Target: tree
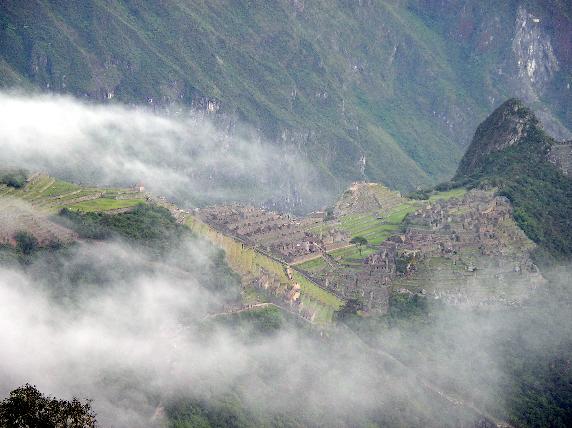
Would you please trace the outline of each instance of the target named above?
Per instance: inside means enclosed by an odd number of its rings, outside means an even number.
[[[324,218],[324,222],[326,222],[334,219],[334,208],[330,207],[325,210]]]
[[[38,246],[38,242],[36,238],[31,234],[22,230],[15,235],[15,239],[18,249],[25,255],[29,255],[36,250]]]
[[[362,250],[363,246],[367,245],[368,243],[367,239],[361,236],[354,236],[350,241],[351,245],[352,244],[358,245],[357,246],[361,257],[362,253]]]
[[[334,318],[338,321],[343,321],[352,316],[356,315],[359,311],[363,309],[364,307],[362,300],[358,298],[351,298],[346,301],[334,314]]]
[[[15,171],[5,172],[0,176],[0,183],[5,184],[10,187],[19,188],[23,187],[26,182],[27,176],[27,172],[23,170],[19,170]]]
[[[27,384],[12,391],[9,396],[0,403],[0,426],[14,428],[29,428],[34,427],[57,428],[93,428],[97,427],[95,415],[91,408],[90,401],[82,403],[75,397],[70,401],[45,396],[32,385]]]

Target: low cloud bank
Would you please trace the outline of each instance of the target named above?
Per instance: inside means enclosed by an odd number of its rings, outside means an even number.
[[[328,196],[319,190],[316,170],[296,149],[263,142],[254,131],[237,125],[230,131],[223,131],[202,115],[185,112],[170,115],[154,113],[144,108],[118,105],[95,105],[85,103],[70,97],[55,95],[30,95],[19,93],[0,93],[0,163],[35,170],[44,170],[71,180],[92,184],[133,184],[142,181],[149,190],[177,199],[185,204],[240,200],[294,207],[315,207],[327,202]]]
[[[193,239],[160,262],[119,242],[80,244],[58,259],[37,260],[24,268],[0,268],[0,393],[5,396],[9,390],[28,381],[35,384],[44,392],[63,397],[91,397],[102,426],[160,426],[164,406],[183,397],[210,403],[237,395],[246,410],[268,414],[286,414],[305,425],[358,425],[373,420],[386,424],[416,424],[425,426],[460,425],[476,420],[475,408],[505,412],[511,397],[509,388],[512,367],[507,364],[505,346],[521,342],[526,354],[518,355],[518,363],[561,352],[563,344],[569,344],[570,302],[565,293],[545,296],[545,303],[506,311],[478,312],[450,309],[438,312],[434,320],[412,326],[401,320],[388,330],[381,327],[360,339],[345,328],[329,331],[330,338],[288,327],[263,336],[244,335],[231,324],[206,322],[210,314],[222,311],[230,296],[206,288],[204,278],[211,276],[213,249]],[[565,270],[557,279],[562,287],[566,280]],[[405,366],[387,357],[385,351],[397,357]],[[65,282],[74,277],[75,285]]]
[[[184,275],[161,262],[157,262],[121,243],[82,244],[60,262],[58,275],[43,261],[35,261],[25,272],[20,269],[0,268],[0,367],[0,393],[4,396],[13,388],[26,382],[36,384],[41,391],[63,397],[91,397],[101,426],[158,426],[162,421],[160,408],[170,400],[185,397],[201,400],[216,400],[231,392],[238,394],[246,408],[309,418],[333,422],[345,417],[358,420],[383,411],[392,412],[391,405],[397,398],[407,396],[424,402],[423,392],[414,381],[401,373],[399,377],[378,367],[379,361],[363,352],[357,342],[342,340],[334,346],[315,335],[287,328],[267,336],[257,337],[243,336],[230,325],[205,322],[208,313],[222,311],[225,297],[203,287],[198,277],[198,268],[208,273],[210,257],[198,240],[188,243],[184,253],[193,263],[193,270]],[[77,277],[78,268],[87,273],[79,286],[62,285],[65,278]]]

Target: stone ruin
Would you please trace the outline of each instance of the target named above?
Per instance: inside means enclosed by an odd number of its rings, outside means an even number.
[[[323,223],[323,218],[318,216],[312,216],[304,218],[297,218],[291,215],[278,213],[258,208],[240,205],[225,205],[205,208],[199,211],[199,217],[206,223],[225,234],[232,236],[249,245],[271,254],[275,257],[288,263],[299,263],[307,259],[345,245],[349,242],[349,236],[345,232],[331,227],[321,232],[316,232],[315,228]]]
[[[447,303],[478,305],[493,302],[511,304],[509,300],[503,298],[504,290],[496,296],[489,295],[479,288],[482,283],[508,287],[507,276],[519,287],[517,300],[526,296],[530,290],[544,282],[532,260],[529,252],[535,247],[512,219],[512,208],[507,198],[495,196],[490,192],[474,190],[469,192],[461,199],[442,200],[430,203],[408,216],[406,232],[392,237],[381,244],[378,252],[368,257],[364,263],[364,270],[374,275],[380,275],[381,284],[390,285],[396,282],[403,283],[402,279],[413,284],[419,275],[417,271],[425,262],[433,258],[446,262],[455,269],[436,270],[424,269],[429,276],[424,280],[451,286],[450,291],[434,291],[434,298],[446,298]]]
[[[315,282],[344,298],[360,297],[369,311],[386,312],[390,290],[427,294],[427,284],[443,284],[443,289],[429,293],[435,298],[454,304],[482,305],[496,303],[509,305],[526,298],[529,292],[543,283],[543,279],[531,259],[530,253],[534,245],[513,221],[511,205],[506,198],[495,196],[490,192],[474,190],[469,192],[462,198],[429,202],[407,217],[405,232],[392,236],[380,244],[377,251],[364,259],[360,265],[341,265],[334,262],[324,271],[312,275]],[[492,296],[481,287],[484,282],[498,291]],[[428,267],[431,260],[439,260],[438,267]],[[515,283],[517,290],[510,289]]]
[[[298,314],[309,321],[314,321],[316,314],[316,309],[305,306],[301,299],[301,287],[299,283],[295,281],[288,283],[283,283],[275,273],[262,269],[259,275],[253,279],[251,285],[255,288],[262,291],[276,304],[282,307],[286,306],[287,309]],[[293,278],[290,270],[286,269],[289,279]]]

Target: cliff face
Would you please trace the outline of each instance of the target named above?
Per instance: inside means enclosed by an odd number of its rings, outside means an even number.
[[[462,53],[466,65],[475,71],[466,70],[468,75],[477,74],[481,77],[483,96],[488,98],[492,107],[504,98],[517,97],[530,104],[534,104],[535,113],[540,117],[549,133],[560,139],[570,138],[572,86],[572,9],[569,2],[564,0],[551,1],[545,0],[525,1],[511,0],[502,2],[441,0],[418,0],[413,6],[419,14],[426,15],[426,20],[432,22]]]
[[[265,138],[293,148],[318,163],[325,185],[340,191],[352,180],[379,181],[400,191],[450,178],[476,125],[501,100],[517,96],[533,104],[549,131],[565,137],[571,124],[572,19],[567,1],[484,2],[475,0],[341,1],[278,1],[271,9],[263,2],[224,1],[210,2],[145,2],[109,0],[89,4],[36,0],[25,2],[9,0],[0,3],[0,86],[21,86],[66,93],[103,102],[129,102],[164,108],[179,103],[220,119],[231,130],[237,121],[249,123]]]

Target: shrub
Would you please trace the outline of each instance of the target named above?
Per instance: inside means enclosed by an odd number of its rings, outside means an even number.
[[[16,234],[14,238],[15,238],[18,250],[25,255],[29,255],[33,253],[38,247],[38,242],[36,238],[31,234],[25,231],[21,231]]]
[[[0,182],[8,186],[16,188],[21,188],[25,183],[27,179],[27,173],[23,170],[16,170],[18,171],[4,172],[0,177]]]

